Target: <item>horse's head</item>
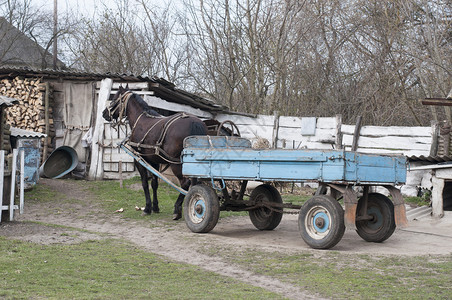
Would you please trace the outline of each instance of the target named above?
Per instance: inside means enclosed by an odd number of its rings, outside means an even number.
[[[118,120],[119,122],[122,117],[125,117],[125,112],[128,96],[131,93],[128,88],[124,88],[120,85],[118,92],[116,93],[111,101],[109,106],[105,108],[102,114],[103,118],[109,122],[113,121],[117,122]]]

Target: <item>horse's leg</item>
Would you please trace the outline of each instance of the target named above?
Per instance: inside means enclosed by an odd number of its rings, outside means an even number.
[[[149,190],[148,177],[147,169],[143,166],[135,161],[135,165],[140,175],[143,189],[145,195],[146,203],[145,208],[143,212],[143,214],[151,214],[152,211],[150,194]]]
[[[156,213],[159,213],[159,209],[157,193],[158,185],[158,178],[156,175],[152,175],[151,185],[153,192],[153,198],[152,207],[152,211]],[[151,166],[157,170],[159,170],[159,164],[151,164]]]
[[[174,208],[173,220],[177,220],[181,218],[182,216],[182,206],[184,199],[185,195],[181,193],[178,197],[175,203]],[[181,186],[184,190],[188,190],[190,186],[191,182],[188,178],[183,177],[179,178],[179,179]]]

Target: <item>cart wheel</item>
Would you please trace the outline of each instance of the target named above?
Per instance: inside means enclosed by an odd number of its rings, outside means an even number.
[[[320,249],[327,249],[336,245],[342,238],[345,231],[344,218],[344,212],[342,206],[332,197],[325,195],[316,195],[307,201],[300,210],[298,221],[299,228],[301,236],[306,243],[313,248]]]
[[[201,233],[205,233],[211,231],[216,225],[218,221],[220,212],[218,196],[211,186],[203,185],[196,185],[191,187],[185,198],[184,205],[184,210],[183,210],[185,222],[187,226],[192,232]]]
[[[367,214],[373,218],[370,220],[356,221],[357,234],[366,241],[371,242],[383,242],[391,236],[395,230],[396,226],[394,216],[394,208],[393,204],[389,198],[379,193],[368,193]],[[364,199],[360,198],[357,208],[357,216],[361,212],[361,208],[364,204]]]
[[[251,221],[256,228],[260,230],[272,230],[276,228],[280,223],[282,218],[282,212],[276,211],[270,209],[266,207],[261,207],[249,211],[249,216]],[[262,202],[273,202],[279,204],[283,204],[282,199],[278,191],[274,187],[267,184],[262,184],[253,190],[250,196],[250,201],[254,204],[258,204]],[[282,207],[279,209],[282,211]]]

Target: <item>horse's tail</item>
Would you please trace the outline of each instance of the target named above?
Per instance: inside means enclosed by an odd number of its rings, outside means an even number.
[[[190,136],[191,135],[207,135],[207,129],[204,123],[203,122],[199,122],[193,121],[191,124]]]

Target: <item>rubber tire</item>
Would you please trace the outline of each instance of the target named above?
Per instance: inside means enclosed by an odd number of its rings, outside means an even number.
[[[342,238],[345,232],[344,217],[344,211],[339,202],[330,196],[324,195],[315,195],[310,199],[301,207],[298,220],[298,225],[302,239],[311,247],[315,249],[328,249],[334,247]],[[327,218],[326,228],[319,228],[318,225],[314,223],[315,218],[320,216],[322,215]]]
[[[376,193],[370,193],[368,196],[367,213],[374,216],[374,220],[360,221],[356,221],[356,230],[359,236],[366,241],[371,242],[382,242],[389,238],[394,232],[396,227],[394,215],[394,206],[390,199],[382,194]],[[363,199],[361,196],[357,206],[357,216],[363,204]]]
[[[183,212],[186,225],[192,232],[199,233],[206,233],[212,230],[216,225],[218,221],[220,212],[220,208],[218,196],[212,187],[210,186],[200,184],[191,187],[185,198]],[[200,203],[202,205],[203,209],[201,213],[197,213],[195,209],[196,203]]]
[[[251,221],[256,228],[260,230],[272,230],[276,228],[280,223],[282,218],[282,212],[278,212],[270,210],[267,208],[264,207],[255,209],[249,211],[249,216]],[[253,203],[258,203],[262,201],[266,201],[281,204],[283,203],[281,196],[277,189],[270,185],[266,184],[262,184],[253,190],[250,196],[250,201]]]

